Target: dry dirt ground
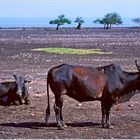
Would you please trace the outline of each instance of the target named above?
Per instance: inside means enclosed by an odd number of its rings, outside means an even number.
[[[13,105],[8,107],[0,106],[0,138],[58,138],[79,138],[83,139],[98,138],[140,138],[140,94],[136,94],[131,100],[130,102],[120,104],[121,110],[117,113],[114,105],[112,108],[110,117],[114,127],[113,129],[103,129],[100,124],[101,120],[101,111],[100,102],[86,102],[81,105],[76,101],[66,96],[64,99],[63,116],[65,121],[68,126],[65,130],[58,130],[55,123],[55,117],[53,108],[54,100],[53,94],[50,91],[51,99],[51,114],[50,125],[49,127],[45,126],[45,111],[47,103],[46,90],[46,78],[48,70],[52,67],[63,63],[87,65],[88,66],[101,66],[112,63],[119,64],[125,71],[137,71],[133,60],[137,58],[140,65],[140,28],[115,28],[110,30],[106,30],[93,28],[86,28],[79,30],[66,28],[62,28],[57,31],[53,28],[33,28],[23,29],[19,28],[17,29],[0,29],[0,82],[5,81],[10,81],[14,80],[13,73],[20,75],[25,75],[27,79],[32,80],[28,85],[29,94],[30,94],[31,105],[23,105],[15,106]],[[31,50],[34,48],[40,48],[43,47],[60,47],[83,48],[99,48],[106,52],[112,52],[112,54],[96,55],[67,55],[49,54],[41,52],[35,52]]]

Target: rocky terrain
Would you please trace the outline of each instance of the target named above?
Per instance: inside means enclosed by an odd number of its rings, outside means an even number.
[[[58,130],[55,123],[55,117],[53,108],[54,100],[53,94],[51,92],[51,114],[50,125],[49,127],[45,126],[45,111],[47,103],[46,88],[46,79],[48,70],[52,67],[63,63],[76,64],[91,66],[101,66],[113,63],[120,65],[124,70],[133,72],[137,71],[134,61],[136,58],[140,65],[140,28],[115,28],[107,30],[100,28],[84,28],[80,30],[77,30],[73,28],[61,28],[57,31],[53,28],[16,28],[10,29],[0,29],[0,82],[7,81],[14,81],[13,73],[24,76],[33,82],[28,84],[28,88],[30,96],[31,104],[29,105],[22,105],[16,106],[12,105],[7,107],[3,106],[0,106],[0,138],[54,138],[82,138],[80,139],[101,138],[140,138],[140,109],[139,111],[140,103],[140,94],[136,94],[131,100],[130,102],[120,104],[121,110],[117,112],[114,105],[112,108],[110,117],[114,127],[113,129],[103,129],[100,124],[101,120],[101,111],[100,102],[88,102],[80,104],[76,101],[66,96],[64,101],[63,114],[64,119],[68,127],[64,130]],[[45,47],[54,47],[77,48],[89,48],[93,49],[98,48],[105,52],[112,52],[112,54],[78,55],[69,55],[49,54],[49,53],[33,51],[34,48],[43,48]]]

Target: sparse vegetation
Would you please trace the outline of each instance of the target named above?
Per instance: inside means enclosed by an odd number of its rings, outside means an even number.
[[[33,51],[41,51],[49,53],[62,54],[75,54],[80,55],[95,54],[110,54],[113,52],[104,52],[100,50],[102,49],[80,49],[66,48],[36,48],[38,49],[33,49]]]

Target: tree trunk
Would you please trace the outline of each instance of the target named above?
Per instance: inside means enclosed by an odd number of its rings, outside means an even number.
[[[112,24],[110,24],[110,28],[112,28]]]
[[[104,24],[104,29],[106,29],[106,24]]]
[[[60,25],[58,23],[56,29],[57,30],[58,30]]]
[[[81,29],[81,23],[78,23],[78,26],[75,28],[80,29]]]
[[[109,29],[109,24],[107,24],[106,29]]]

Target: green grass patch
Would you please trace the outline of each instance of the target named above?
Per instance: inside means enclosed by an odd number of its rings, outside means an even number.
[[[35,48],[37,49],[33,49],[33,51],[40,51],[48,53],[61,54],[73,54],[80,55],[95,54],[110,54],[113,52],[102,52],[101,49],[80,49],[66,48]]]

